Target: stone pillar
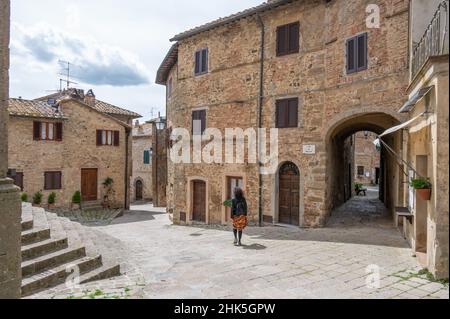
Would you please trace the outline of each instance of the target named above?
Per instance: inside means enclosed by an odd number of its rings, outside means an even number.
[[[6,178],[8,167],[8,113],[7,109],[9,86],[8,69],[9,71],[9,41],[10,19],[10,0],[0,0],[0,299],[5,299],[20,298],[21,294],[21,206],[19,190],[13,183],[11,179]]]
[[[152,123],[152,143],[153,147],[152,166],[152,181],[153,203],[155,207],[166,207],[167,205],[166,193],[167,187],[167,129],[159,130],[158,131],[156,123]]]

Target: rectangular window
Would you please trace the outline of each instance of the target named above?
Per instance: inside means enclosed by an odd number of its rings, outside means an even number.
[[[23,180],[24,176],[23,172],[16,172],[16,170],[9,169],[7,173],[7,177],[13,179],[14,181],[14,185],[19,186],[22,192],[23,190]]]
[[[201,135],[205,132],[206,128],[206,110],[200,110],[198,111],[193,111],[192,116],[192,131],[193,135]]]
[[[208,59],[209,53],[207,48],[197,51],[195,54],[195,75],[199,75],[208,73]]]
[[[119,146],[120,133],[119,131],[105,130],[97,130],[97,135],[96,133],[97,139],[97,146]]]
[[[280,56],[297,53],[299,52],[300,33],[299,35],[300,23],[297,22],[277,27],[277,56]]]
[[[351,38],[347,40],[346,46],[347,74],[350,74],[365,70],[368,68],[368,35],[369,34],[365,33]]]
[[[45,172],[44,175],[44,189],[47,190],[58,190],[62,188],[61,178],[63,173],[59,172]]]
[[[363,166],[358,166],[357,168],[357,172],[358,176],[364,176],[365,174],[365,167]]]
[[[144,164],[149,165],[150,163],[150,161],[151,155],[149,150],[144,150]]]
[[[292,98],[288,99],[278,100],[276,103],[276,128],[294,128],[298,127],[298,98]]]
[[[40,122],[35,121],[34,123],[33,121],[33,139],[36,140],[59,141],[62,141],[62,123]]]

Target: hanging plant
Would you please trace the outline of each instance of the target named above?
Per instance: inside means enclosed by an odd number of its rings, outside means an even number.
[[[418,196],[422,199],[428,202],[431,198],[432,190],[432,185],[429,179],[430,178],[425,178],[421,177],[417,179],[412,179],[410,183],[410,186],[415,189]]]

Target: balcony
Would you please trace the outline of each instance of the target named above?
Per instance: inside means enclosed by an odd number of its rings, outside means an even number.
[[[449,53],[449,42],[448,25],[449,21],[448,12],[449,2],[446,0],[440,3],[437,10],[434,15],[423,36],[413,49],[412,54],[411,71],[412,79],[414,79],[418,73],[428,60],[430,57],[441,56]]]

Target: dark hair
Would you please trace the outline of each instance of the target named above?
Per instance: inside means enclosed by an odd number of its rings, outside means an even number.
[[[242,189],[240,188],[236,188],[234,191],[235,198],[241,200],[239,199],[244,199],[244,193]]]

